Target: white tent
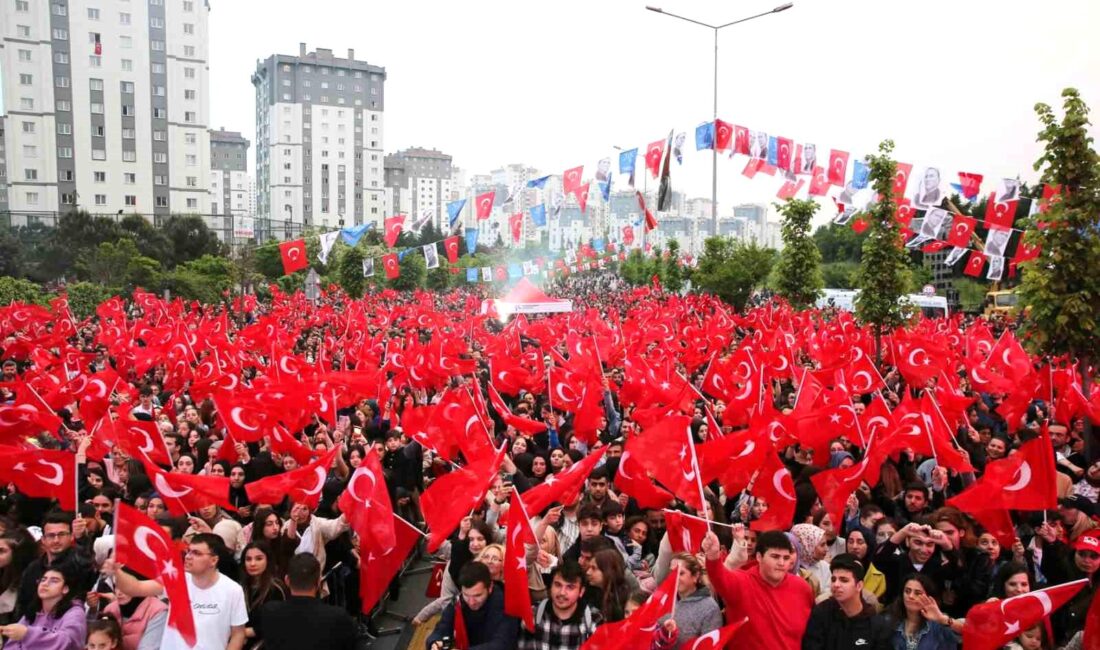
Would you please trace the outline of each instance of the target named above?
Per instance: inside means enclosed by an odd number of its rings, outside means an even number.
[[[551,298],[525,278],[521,278],[503,298],[482,300],[481,313],[493,315],[504,320],[514,314],[557,313],[572,312],[572,304],[570,300]]]

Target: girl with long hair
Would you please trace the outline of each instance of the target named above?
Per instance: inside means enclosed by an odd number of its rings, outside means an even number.
[[[600,609],[605,622],[616,622],[625,618],[625,606],[631,590],[625,576],[626,566],[621,553],[615,549],[605,549],[595,553],[586,571],[586,576],[590,593],[586,593],[586,600],[594,606]]]
[[[3,647],[7,650],[81,650],[84,645],[87,623],[84,608],[74,601],[76,585],[74,577],[67,567],[47,569],[38,582],[36,594],[27,611],[18,623],[0,627],[0,634],[10,641]]]
[[[13,528],[0,535],[0,625],[14,622],[16,601],[23,571],[38,556],[38,545],[28,531],[22,528]]]
[[[275,575],[271,547],[263,540],[254,540],[245,547],[242,557],[240,583],[243,589],[249,618],[245,631],[247,648],[260,648],[263,642],[256,640],[254,625],[255,615],[265,603],[286,600],[286,590],[281,579]]]

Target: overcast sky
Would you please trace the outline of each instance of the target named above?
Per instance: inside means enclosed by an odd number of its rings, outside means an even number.
[[[297,55],[299,41],[343,55],[352,47],[359,59],[387,68],[384,145],[387,153],[410,146],[435,147],[453,156],[455,164],[478,174],[508,163],[525,163],[554,174],[583,162],[590,177],[599,158],[660,138],[672,129],[689,131],[712,115],[712,31],[644,10],[645,0],[478,1],[210,0],[211,126],[237,130],[255,140],[254,92],[249,80],[258,59],[277,53]],[[1094,0],[995,1],[989,0],[797,0],[793,9],[722,30],[719,37],[719,116],[725,120],[819,146],[850,151],[855,156],[873,151],[881,138],[894,138],[899,161],[942,166],[947,177],[960,170],[985,174],[987,192],[999,175],[1035,178],[1032,165],[1038,154],[1035,102],[1059,104],[1061,88],[1075,85],[1095,110],[1100,110],[1100,4]],[[772,1],[648,0],[666,10],[721,24],[770,9]],[[727,209],[731,202],[773,200],[778,180],[741,178],[744,159],[719,160],[719,199]],[[689,147],[683,167],[673,169],[673,186],[696,196],[710,196],[710,157]]]

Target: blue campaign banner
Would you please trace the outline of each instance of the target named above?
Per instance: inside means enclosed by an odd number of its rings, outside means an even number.
[[[449,225],[453,228],[466,202],[466,199],[460,199],[447,204],[447,210],[449,218]]]
[[[714,122],[707,122],[696,127],[695,133],[696,149],[699,150],[712,149],[714,146],[714,139],[715,133]]]

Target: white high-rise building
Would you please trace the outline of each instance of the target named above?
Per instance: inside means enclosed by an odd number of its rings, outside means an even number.
[[[416,224],[425,224],[429,221],[442,231],[448,231],[450,227],[446,206],[452,200],[452,157],[437,150],[414,147],[384,156],[384,171],[387,200],[386,210],[388,214],[407,214],[406,227]]]
[[[208,71],[208,19],[210,8],[205,0],[6,0],[0,4],[0,67],[3,71],[5,178],[7,208],[18,214],[66,212],[78,206],[93,213],[139,212],[144,214],[201,213],[209,208]],[[13,222],[25,221],[25,216],[16,215]]]
[[[239,133],[219,129],[210,131],[211,165],[209,184],[211,195],[209,216],[204,216],[208,226],[215,230],[221,239],[231,241],[230,236],[242,230],[237,221],[254,216],[254,184],[247,172],[247,154],[250,142]]]
[[[294,237],[304,227],[334,228],[372,222],[380,229],[385,215],[385,197],[383,177],[383,121],[385,69],[356,59],[350,48],[345,59],[334,56],[332,50],[320,48],[308,53],[303,42],[297,56],[273,55],[258,64],[252,80],[256,93],[256,212],[261,230],[266,219],[271,222],[259,236]]]

